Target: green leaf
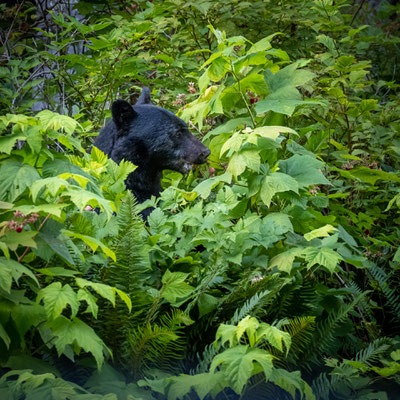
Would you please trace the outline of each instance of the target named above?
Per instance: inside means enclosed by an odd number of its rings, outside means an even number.
[[[0,241],[0,249],[3,253],[9,260],[10,256],[9,250],[7,246],[4,242]]]
[[[56,131],[61,129],[70,134],[74,133],[77,126],[78,122],[72,118],[65,115],[61,115],[53,112],[49,110],[43,110],[35,116],[40,119],[45,130],[52,129]]]
[[[343,171],[342,175],[350,177],[353,179],[358,179],[364,182],[370,183],[371,185],[375,185],[376,181],[381,180],[400,182],[399,176],[394,173],[387,172],[375,169],[371,169],[366,167],[358,167],[348,171]]]
[[[43,323],[47,319],[44,307],[41,305],[33,303],[34,304],[25,304],[19,303],[18,306],[14,307],[12,313],[12,317],[21,339],[23,343],[26,332],[34,326],[36,327]]]
[[[293,248],[279,254],[272,258],[269,264],[269,268],[271,269],[275,267],[276,266],[280,271],[287,272],[289,275],[290,273],[293,265],[294,259],[302,254],[303,250],[302,248]]]
[[[243,117],[241,118],[231,119],[209,132],[205,137],[205,139],[211,136],[215,136],[219,135],[223,133],[228,133],[232,132],[238,128],[243,128],[246,124],[246,126],[250,126],[252,123],[251,119],[247,117]]]
[[[334,41],[332,38],[322,34],[323,35],[320,35],[316,36],[316,39],[322,44],[327,47],[330,52],[336,57],[338,55],[337,50],[336,50]]]
[[[11,203],[0,201],[0,210],[9,210],[13,208],[15,206],[13,205],[15,204]]]
[[[91,248],[93,252],[96,252],[97,248],[100,247],[104,254],[108,257],[112,258],[115,263],[116,261],[116,256],[114,252],[105,245],[99,240],[96,238],[86,235],[81,234],[67,230],[62,230],[62,233],[74,238],[80,239],[85,243]]]
[[[235,132],[223,145],[220,152],[220,157],[221,157],[229,150],[227,157],[230,157],[233,153],[238,151],[240,148],[245,138],[245,136],[239,132]]]
[[[132,309],[132,302],[129,296],[124,292],[123,291],[116,288],[113,288],[114,292],[119,296],[122,301],[124,301],[129,311],[129,313]]]
[[[227,172],[223,173],[225,174],[220,175],[204,180],[197,185],[193,190],[193,192],[196,192],[200,197],[204,199],[208,198],[211,192],[211,190],[221,182],[230,183],[232,178],[231,174]]]
[[[338,229],[329,224],[326,225],[320,228],[314,230],[305,234],[304,237],[307,241],[311,241],[312,239],[321,237],[325,237],[330,236],[328,235]]]
[[[0,264],[0,288],[6,292],[6,293],[10,293],[11,292],[12,280],[12,269],[6,265],[2,262]]]
[[[11,134],[13,135],[0,136],[0,153],[3,153],[10,154],[17,140],[23,140],[27,139],[25,135],[17,134]]]
[[[322,249],[312,247],[308,247],[303,250],[303,255],[306,261],[308,262],[307,267],[309,269],[316,264],[320,265],[325,267],[332,275],[337,265],[342,259],[342,258],[337,252],[330,248],[320,248]]]
[[[13,251],[17,250],[18,246],[30,247],[37,248],[36,242],[32,239],[38,233],[35,231],[27,231],[23,230],[22,232],[17,232],[14,230],[8,232],[0,239],[7,245],[9,249]]]
[[[289,133],[296,134],[297,136],[297,132],[290,128],[282,126],[265,126],[254,129],[253,134],[254,134],[261,137],[273,139],[274,140],[279,137],[280,133]]]
[[[58,203],[45,203],[47,204],[29,205],[23,205],[15,207],[14,206],[14,210],[18,210],[25,214],[26,215],[33,213],[38,213],[43,212],[47,214],[51,214],[57,216],[57,217],[61,217],[61,213],[62,209],[69,205],[68,204]]]
[[[95,317],[93,318],[97,319],[98,311],[98,307],[96,303],[96,299],[88,290],[84,289],[79,289],[77,295],[77,297],[80,302],[84,301],[87,303],[87,307],[85,313],[90,313]]]
[[[258,342],[256,332],[260,324],[256,318],[254,317],[247,316],[238,322],[236,329],[235,336],[238,343],[239,343],[244,333],[246,333],[247,336],[249,340],[250,347],[254,347],[257,343]]]
[[[294,63],[280,70],[274,75],[269,68],[264,72],[264,78],[267,85],[268,91],[270,94],[263,100],[256,103],[255,110],[257,114],[262,114],[269,111],[285,114],[291,116],[298,105],[307,104],[324,104],[319,101],[304,100],[296,87],[301,86],[313,79],[316,75],[310,71],[297,69],[297,63]]]
[[[87,352],[91,353],[94,357],[97,363],[97,367],[100,368],[104,361],[103,350],[105,346],[102,340],[97,335],[93,329],[78,318],[74,318],[72,321],[63,316],[60,316],[56,319],[46,324],[51,330],[53,334],[56,338],[54,342],[58,353],[60,356],[64,351],[67,345],[73,345],[74,349],[80,348]]]
[[[38,304],[42,299],[43,301],[47,316],[50,320],[54,320],[59,317],[65,308],[70,304],[71,310],[71,318],[75,317],[78,311],[79,307],[79,301],[77,295],[71,287],[67,284],[63,286],[60,282],[53,282],[45,288],[41,289],[38,293],[37,300]]]
[[[81,274],[81,272],[64,268],[62,267],[50,267],[48,268],[44,268],[34,269],[39,273],[48,276],[54,277],[55,276],[64,276],[69,277],[74,276],[78,274]]]
[[[221,80],[225,75],[228,70],[228,64],[224,57],[217,57],[211,64],[207,71],[208,75],[208,76],[212,81],[217,82]]]
[[[296,154],[290,158],[286,160],[279,161],[279,167],[282,172],[291,176],[297,181],[299,188],[303,188],[311,185],[326,184],[330,184],[321,171],[324,164],[320,161],[308,155],[302,155]]]
[[[225,376],[231,388],[238,394],[240,394],[250,378],[253,374],[254,368],[254,363],[258,364],[262,369],[267,379],[268,379],[272,371],[273,366],[272,362],[273,356],[264,350],[256,348],[249,348],[248,346],[240,345],[235,347],[228,349],[214,357],[210,367],[210,372],[213,373],[218,366],[221,365],[221,369]]]
[[[195,391],[201,400],[205,399],[208,395],[214,398],[223,391],[223,390],[228,384],[225,379],[222,372],[218,371],[214,373],[202,373],[194,375],[186,375],[182,374],[178,376],[174,376],[166,379],[168,383],[167,396],[168,400],[182,399],[192,391],[192,388]]]
[[[248,168],[254,171],[258,172],[260,164],[260,156],[258,150],[243,150],[238,153],[234,154],[230,160],[228,165],[227,172],[231,173],[236,179],[240,175]]]
[[[115,293],[112,287],[108,285],[100,283],[93,282],[82,278],[76,277],[75,279],[78,286],[81,288],[91,287],[97,294],[111,302],[114,307],[115,305]]]
[[[199,298],[198,301],[197,305],[199,310],[199,316],[200,318],[204,315],[208,314],[215,310],[218,306],[220,302],[219,298],[213,296],[206,293],[202,293]]]
[[[45,196],[48,192],[51,196],[55,196],[59,193],[60,189],[66,189],[71,185],[67,181],[58,177],[51,177],[43,179],[37,181],[31,186],[31,190],[32,200],[35,202],[39,193],[43,187],[46,187],[46,191]]]
[[[173,305],[179,299],[184,298],[188,296],[193,292],[194,288],[186,283],[185,284],[185,280],[189,274],[181,272],[171,272],[167,270],[162,277],[162,281],[163,285],[161,289],[161,296]]]
[[[210,81],[207,69],[200,77],[198,80],[198,84],[200,92],[203,93],[204,93],[207,88]]]
[[[0,337],[3,341],[7,348],[8,350],[11,342],[11,340],[4,328],[2,324],[0,322]],[[1,271],[0,273],[1,275]],[[1,280],[1,276],[0,278]]]
[[[281,388],[289,393],[295,400],[296,396],[297,389],[300,393],[300,398],[306,400],[315,400],[315,396],[312,391],[311,387],[301,378],[300,371],[296,371],[290,372],[283,369],[274,368],[270,376],[270,381]]]
[[[222,347],[228,340],[229,342],[229,347],[234,347],[238,342],[236,334],[237,330],[237,327],[233,325],[229,325],[225,324],[221,323],[223,324],[220,324],[216,333],[216,338],[215,342],[216,342],[221,339],[221,343]]]
[[[65,195],[70,196],[71,201],[82,211],[87,205],[91,205],[94,209],[98,206],[102,208],[106,213],[108,218],[111,218],[113,213],[112,202],[100,196],[89,191],[83,189],[77,186],[69,186],[69,188],[65,191]]]
[[[281,235],[288,232],[293,232],[293,226],[290,220],[290,218],[288,214],[276,212],[270,212],[267,216],[263,218],[263,224],[268,225],[274,224],[274,231],[277,235]]]
[[[0,285],[6,292],[10,293],[11,285],[11,278],[17,283],[22,275],[24,274],[28,276],[39,286],[39,283],[36,277],[31,270],[26,267],[18,262],[14,260],[5,258],[6,257],[0,257]]]
[[[323,105],[324,103],[318,101],[308,100],[283,99],[274,99],[270,95],[267,99],[257,102],[255,106],[255,110],[257,114],[263,114],[270,111],[287,115],[292,116],[297,106],[302,105]],[[291,94],[289,92],[285,94],[288,96]]]
[[[271,37],[267,37],[260,40],[251,46],[247,53],[248,54],[254,53],[271,49],[271,42],[270,44]]]
[[[60,173],[59,178],[66,180],[69,178],[71,178],[75,180],[83,189],[85,189],[89,180],[88,178],[78,174],[67,172],[62,174],[61,175]]]
[[[16,199],[23,193],[26,188],[30,188],[34,182],[40,179],[40,176],[36,169],[30,165],[23,163],[22,159],[18,158],[11,158],[1,162],[0,171],[0,200],[13,202]]]
[[[286,355],[288,354],[291,344],[291,337],[289,333],[282,331],[274,326],[272,326],[266,323],[261,323],[257,330],[257,342],[261,340],[261,339],[265,339],[269,344],[277,349],[282,352],[283,350],[283,343],[286,348]]]
[[[275,172],[270,175],[265,176],[262,182],[260,194],[260,197],[264,204],[266,204],[269,208],[273,196],[277,193],[288,191],[292,191],[298,193],[299,186],[296,180],[290,176],[286,174],[278,172]]]

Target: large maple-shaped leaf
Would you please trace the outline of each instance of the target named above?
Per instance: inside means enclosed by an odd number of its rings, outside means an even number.
[[[283,369],[274,368],[270,377],[270,381],[271,381],[276,385],[280,387],[286,391],[291,394],[292,398],[298,398],[296,395],[297,390],[300,394],[300,398],[307,400],[315,400],[315,396],[312,391],[311,387],[301,378],[300,371],[296,371],[290,372]]]
[[[291,338],[290,334],[281,330],[274,326],[270,325],[266,323],[261,323],[257,331],[257,341],[263,338],[272,346],[279,350],[279,351],[283,351],[283,347],[282,344],[284,344],[286,348],[286,355],[290,349],[291,343]]]
[[[217,367],[221,364],[221,369],[227,379],[230,386],[236,393],[240,394],[244,386],[253,374],[254,368],[254,364],[258,364],[262,369],[267,379],[270,376],[273,366],[272,362],[273,356],[264,350],[256,348],[250,348],[245,345],[240,345],[226,350],[222,353],[214,357],[210,367],[210,372],[214,372]]]
[[[34,182],[41,179],[39,174],[35,168],[28,164],[24,164],[22,158],[12,158],[2,161],[0,169],[0,200],[13,202],[19,195],[23,193],[25,189],[31,187]]]
[[[268,207],[270,204],[273,196],[277,193],[288,191],[293,191],[297,194],[299,186],[295,179],[293,179],[290,175],[279,172],[276,172],[272,174],[265,176],[262,182],[260,194],[261,199]]]
[[[43,110],[36,115],[41,120],[42,124],[45,129],[52,129],[56,130],[62,129],[66,132],[70,134],[74,133],[75,130],[78,124],[78,122],[72,118],[68,116],[55,113],[49,110]]]
[[[37,302],[40,302],[43,298],[44,306],[48,318],[52,320],[58,317],[67,306],[70,305],[72,313],[72,317],[76,316],[79,308],[80,303],[78,299],[77,295],[71,287],[67,284],[63,286],[60,282],[54,282],[45,288],[40,290],[37,297]]]
[[[280,171],[291,176],[298,182],[299,188],[303,188],[311,185],[326,184],[330,184],[321,171],[324,164],[320,161],[308,155],[301,155],[297,154],[288,159],[280,161],[279,164]]]
[[[308,104],[321,104],[323,103],[309,100],[303,100],[300,93],[296,87],[301,86],[313,79],[316,75],[310,71],[297,69],[297,63],[294,63],[280,70],[274,75],[270,69],[265,70],[264,78],[270,94],[263,100],[258,102],[255,106],[255,111],[260,114],[271,111],[291,116],[298,105]]]
[[[332,275],[338,263],[342,258],[337,252],[330,248],[319,248],[309,247],[304,249],[303,253],[304,259],[308,262],[307,267],[308,269],[317,264],[325,267]]]
[[[162,297],[172,304],[178,300],[184,298],[189,295],[193,292],[194,288],[186,283],[185,280],[189,274],[181,272],[171,272],[168,270],[163,274],[162,280],[163,286],[161,290]]]
[[[231,174],[236,177],[240,175],[248,168],[254,171],[258,172],[260,164],[260,158],[258,150],[243,150],[233,155],[229,162],[227,170]]]
[[[294,259],[302,254],[303,249],[298,247],[296,247],[288,250],[279,254],[272,258],[269,264],[269,268],[271,268],[271,269],[276,266],[280,271],[284,271],[285,272],[290,273],[293,265]]]
[[[53,334],[56,338],[54,342],[58,353],[60,356],[64,351],[66,346],[71,345],[77,350],[82,349],[87,352],[92,354],[96,360],[99,369],[104,361],[103,350],[106,347],[104,343],[92,328],[76,317],[72,320],[60,315],[58,318],[46,324],[51,330]]]
[[[214,399],[228,384],[222,372],[219,371],[215,373],[202,373],[194,375],[186,375],[182,374],[175,377],[167,378],[170,383],[169,383],[167,391],[168,395],[168,400],[174,400],[183,398],[190,393],[193,389],[202,400],[210,394]]]

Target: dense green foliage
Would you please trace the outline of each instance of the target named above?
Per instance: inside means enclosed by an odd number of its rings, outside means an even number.
[[[111,1],[58,3],[48,12],[43,2],[1,6],[0,119],[0,399],[110,399],[395,399],[400,385],[400,238],[400,131],[399,26],[396,20],[400,7],[381,2],[378,9],[370,9],[368,2],[320,0],[250,1],[137,1],[131,4]],[[124,186],[124,180],[136,167],[124,160],[119,166],[91,145],[117,97],[134,102],[141,86],[150,86],[154,102],[178,113],[212,151],[208,166],[202,165],[187,176],[165,170],[161,197],[139,205]],[[155,207],[146,225],[137,213],[148,205]]]

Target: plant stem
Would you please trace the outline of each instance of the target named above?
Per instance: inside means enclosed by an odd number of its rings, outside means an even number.
[[[29,246],[27,247],[26,247],[22,255],[18,258],[18,262],[21,262],[29,250],[30,248],[30,246]],[[43,226],[50,216],[51,214],[49,213],[45,218],[40,225],[38,229],[38,233],[40,230]],[[33,238],[34,238],[37,236],[35,235]]]
[[[254,129],[256,126],[256,124],[255,119],[252,113],[248,103],[241,89],[240,82],[240,81],[236,74],[235,74],[232,62],[232,60],[230,60],[231,69],[230,73],[231,72],[234,78],[238,85],[238,89],[241,96],[245,104],[252,121],[253,127]]]

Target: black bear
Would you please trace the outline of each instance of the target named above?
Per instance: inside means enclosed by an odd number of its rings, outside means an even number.
[[[185,122],[171,112],[151,104],[149,88],[144,87],[137,102],[133,107],[125,101],[119,99],[113,103],[111,108],[112,114],[112,120],[104,127],[93,144],[118,163],[123,159],[128,160],[139,167],[127,177],[126,187],[132,191],[138,202],[142,202],[154,195],[158,196],[161,190],[160,181],[163,169],[169,169],[184,173],[188,173],[192,168],[193,164],[200,164],[205,163],[211,151],[191,134]]]

